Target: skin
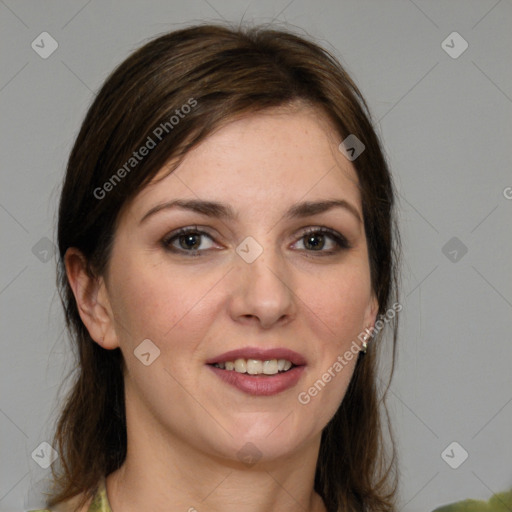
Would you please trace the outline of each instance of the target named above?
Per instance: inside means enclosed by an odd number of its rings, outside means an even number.
[[[356,356],[305,406],[298,401],[298,394],[313,385],[364,330],[374,324],[378,306],[371,288],[367,246],[363,224],[348,209],[338,207],[302,218],[285,219],[285,211],[302,201],[345,200],[363,217],[356,172],[338,149],[340,137],[318,111],[305,107],[297,109],[275,109],[229,122],[188,154],[180,166],[169,175],[166,168],[121,213],[107,274],[94,280],[86,275],[84,257],[74,248],[66,253],[67,272],[84,322],[94,340],[107,350],[119,347],[124,355],[128,448],[125,464],[107,478],[107,491],[113,511],[159,510],[194,511],[325,511],[324,504],[313,488],[321,433],[343,399],[356,363]],[[291,348],[305,357],[308,363],[297,385],[274,396],[253,397],[226,384],[205,365],[205,361],[228,350],[250,346]],[[222,202],[236,211],[237,219],[222,219],[179,208],[167,208],[140,221],[155,206],[176,199],[197,199]],[[162,240],[179,228],[191,226],[210,235],[194,238],[201,255],[191,257],[178,237],[170,241],[179,253],[166,250]],[[329,236],[316,235],[317,251],[307,244],[304,228],[328,227],[346,237],[351,248],[341,250]],[[264,251],[253,263],[246,263],[235,250],[248,235],[255,239]],[[133,352],[144,339],[150,339],[160,350],[160,355],[149,367],[142,364]],[[249,441],[261,451],[261,458],[250,468],[236,454]]]

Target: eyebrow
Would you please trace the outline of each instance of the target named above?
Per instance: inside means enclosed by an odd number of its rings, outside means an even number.
[[[334,208],[342,208],[349,211],[361,224],[362,220],[356,207],[346,200],[340,199],[342,200],[328,200],[313,202],[303,202],[291,207],[285,215],[286,218],[301,218],[322,213]]]
[[[206,216],[227,219],[236,220],[238,216],[231,206],[219,202],[191,199],[188,200],[178,199],[157,205],[149,210],[141,219],[139,224],[141,224],[149,218],[161,211],[170,209],[179,208],[195,212]],[[302,218],[318,214],[323,213],[334,208],[342,208],[348,211],[357,219],[359,223],[363,223],[356,207],[344,199],[339,200],[309,201],[294,205],[285,213],[284,218],[290,219],[297,218]]]

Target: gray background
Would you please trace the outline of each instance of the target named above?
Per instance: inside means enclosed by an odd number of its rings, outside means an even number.
[[[131,2],[111,1],[26,1],[0,0],[1,66],[0,90],[2,165],[0,220],[2,226],[0,296],[2,339],[0,421],[1,462],[0,475],[0,511],[22,510],[38,504],[37,487],[50,473],[36,464],[31,455],[50,435],[63,376],[72,366],[55,287],[53,244],[56,203],[67,157],[81,121],[97,90],[113,67],[149,37],[194,23],[219,20],[288,23],[298,26],[332,50],[352,74],[370,104],[395,177],[400,198],[400,221],[404,246],[401,331],[398,366],[389,400],[400,452],[402,511],[427,512],[442,504],[469,497],[483,499],[512,485],[512,347],[511,190],[512,92],[512,4],[509,0],[455,1],[406,0],[344,1],[266,0],[258,2],[213,0]],[[45,30],[59,43],[56,51],[44,60],[30,45]],[[441,45],[454,30],[470,45],[458,58],[452,58]],[[440,455],[453,440],[461,445],[450,452],[451,462],[460,460],[463,447],[470,456],[455,470]],[[460,40],[447,40],[452,52],[462,49]]]

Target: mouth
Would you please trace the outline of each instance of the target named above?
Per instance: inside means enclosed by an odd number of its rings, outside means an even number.
[[[255,348],[247,348],[228,352],[210,359],[206,363],[224,382],[248,394],[268,396],[278,393],[296,385],[306,366],[306,359],[296,352],[286,349],[274,349],[266,350]]]
[[[275,375],[279,373],[285,373],[296,367],[291,361],[284,359],[277,359],[263,360],[238,358],[232,361],[213,363],[213,366],[220,369],[228,371],[232,371],[243,374],[247,374],[255,376],[266,376]]]

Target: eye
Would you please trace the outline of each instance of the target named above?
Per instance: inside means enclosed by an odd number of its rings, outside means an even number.
[[[200,231],[197,227],[192,227],[182,228],[167,235],[162,241],[165,249],[174,252],[189,253],[192,255],[197,255],[196,252],[201,252],[213,248],[214,245],[213,240],[210,235],[203,231]]]
[[[315,227],[313,228],[308,228],[302,235],[295,245],[299,244],[298,250],[305,250],[309,252],[315,252],[324,253],[321,255],[327,255],[336,253],[351,248],[351,246],[345,237],[339,233],[329,228],[319,227]]]

